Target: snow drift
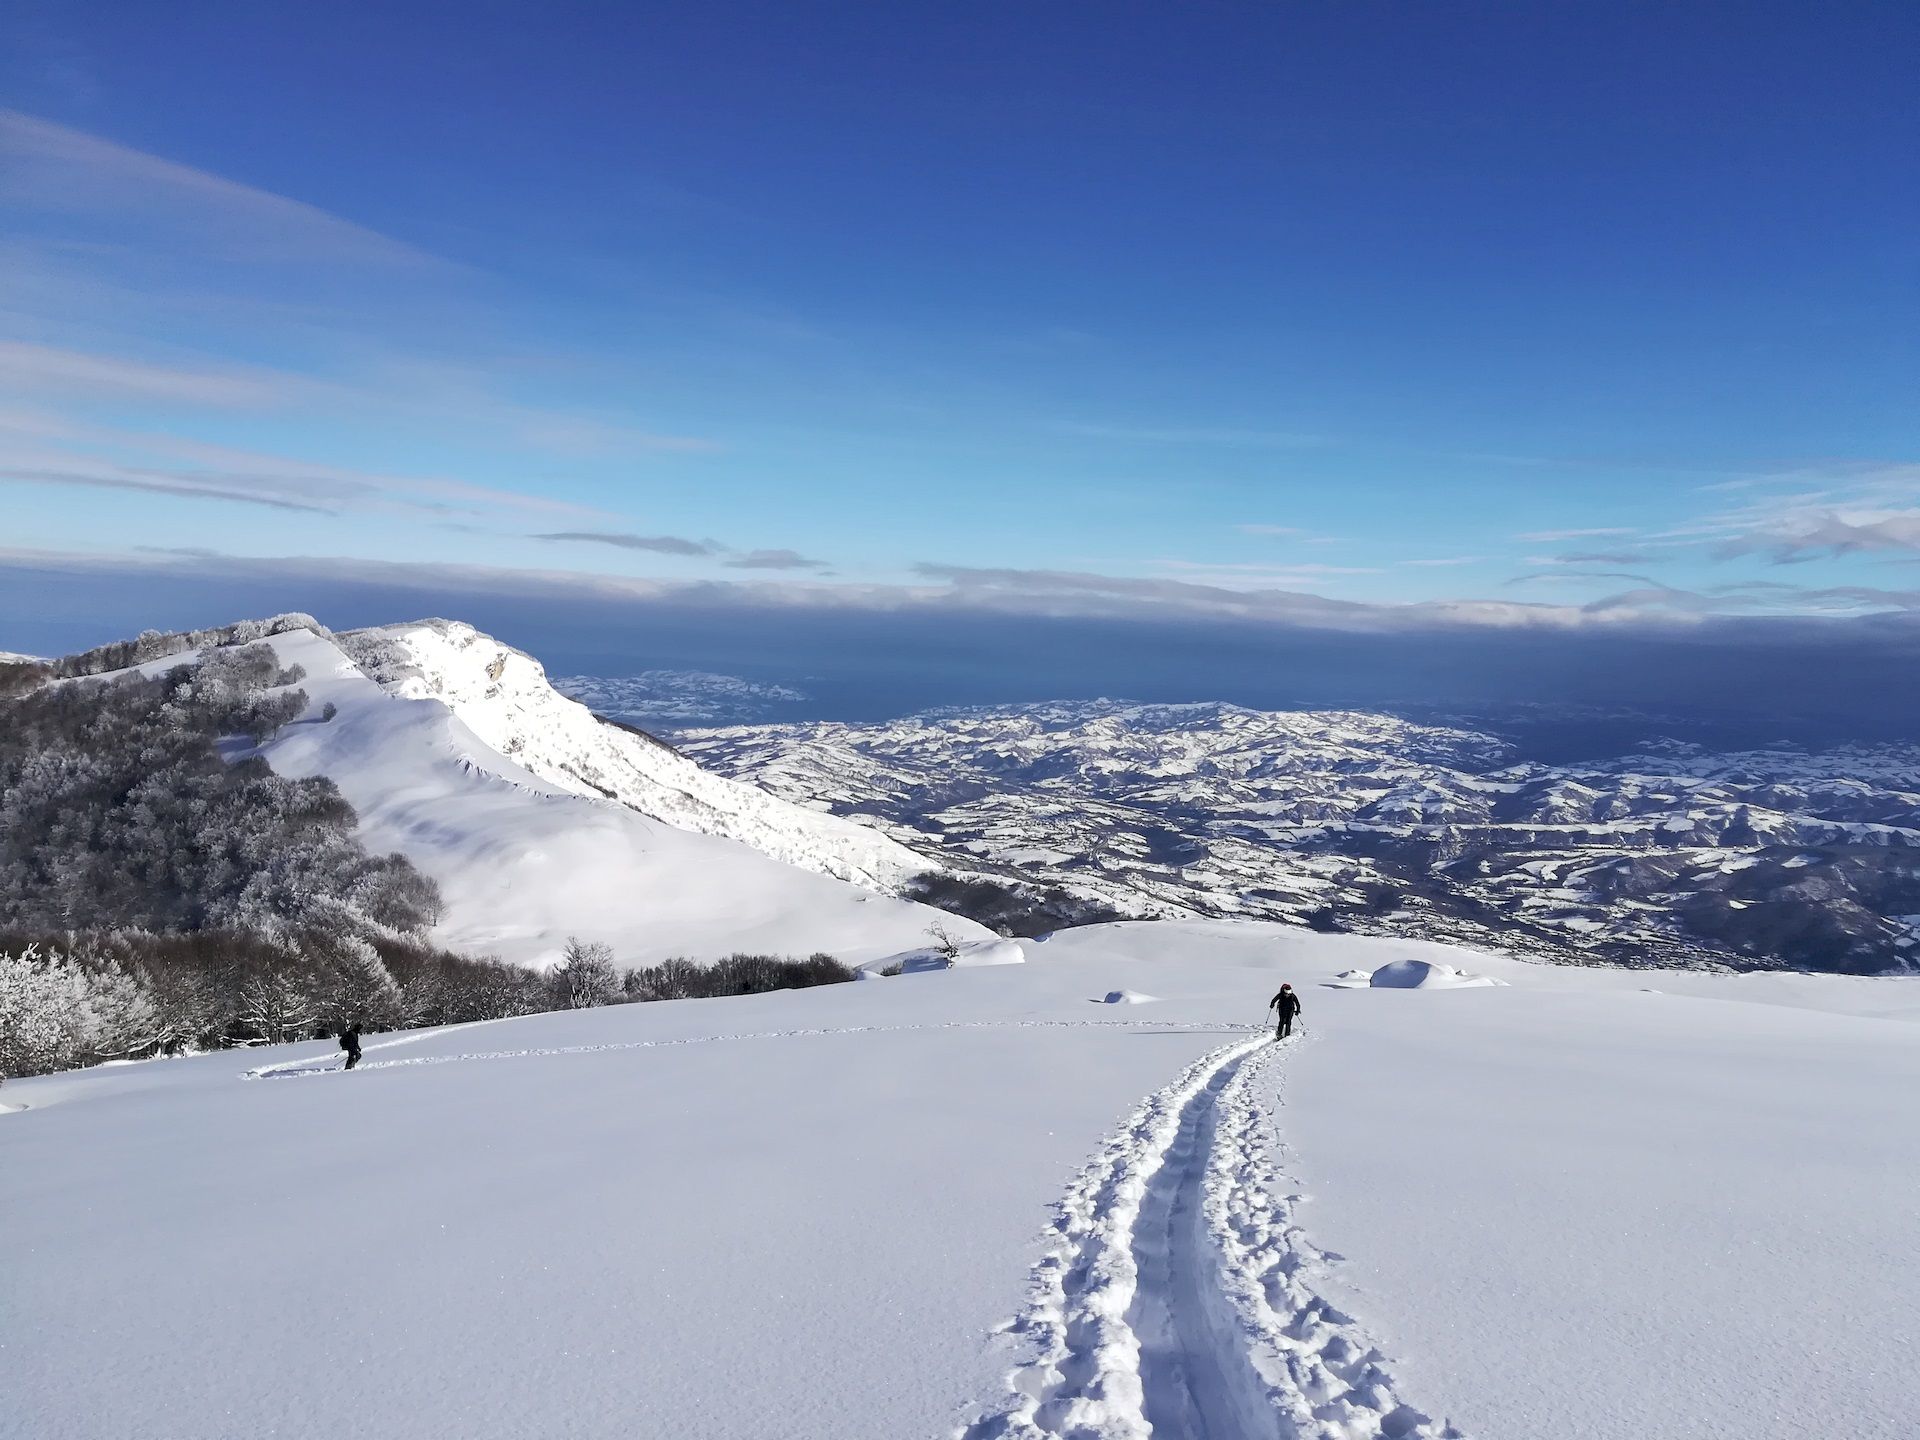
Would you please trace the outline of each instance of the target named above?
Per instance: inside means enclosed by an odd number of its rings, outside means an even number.
[[[1409,958],[1392,961],[1372,971],[1367,982],[1371,988],[1416,989],[1441,989],[1486,987],[1505,983],[1491,977],[1469,974],[1443,962]]]
[[[1019,942],[1003,939],[988,939],[957,944],[951,954],[944,948],[924,947],[872,961],[862,968],[871,975],[891,972],[906,975],[942,972],[951,970],[1024,963],[1026,956]]]

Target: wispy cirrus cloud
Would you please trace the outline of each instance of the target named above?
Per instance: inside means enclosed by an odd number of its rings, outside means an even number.
[[[706,557],[724,553],[724,548],[716,542],[695,540],[677,536],[647,536],[630,533],[590,531],[560,531],[537,534],[530,538],[548,542],[596,544],[621,549],[687,557]]]
[[[6,483],[129,491],[189,499],[221,501],[283,511],[323,514],[338,514],[336,507],[293,498],[239,476],[231,481],[179,472],[143,471],[104,465],[93,468],[75,466],[40,469],[0,466],[0,483]]]
[[[1908,462],[1865,462],[1853,461],[1783,470],[1715,488],[1722,493],[1749,495],[1748,501],[1675,527],[1656,537],[1667,544],[1707,546],[1714,557],[1723,560],[1756,555],[1780,565],[1861,555],[1920,553],[1920,464]]]
[[[599,531],[561,531],[536,534],[529,538],[550,542],[595,544],[620,549],[681,557],[719,559],[724,568],[783,572],[826,571],[831,563],[788,548],[772,548],[738,551],[716,540],[699,540],[678,536]]]
[[[456,479],[383,474],[194,439],[74,420],[59,414],[26,409],[0,410],[0,482],[141,492],[188,500],[221,502],[312,513],[382,512],[438,519],[458,515],[481,517],[498,512],[587,517],[601,514],[593,508],[550,497],[476,485]]]
[[[262,258],[418,268],[445,263],[418,248],[303,201],[258,188],[16,110],[0,109],[0,199],[47,210],[107,214],[121,221],[134,215],[190,231],[221,250]]]
[[[1648,590],[1669,590],[1674,588],[1656,578],[1629,571],[1582,569],[1569,568],[1527,572],[1511,577],[1502,583],[1509,587],[1538,582],[1547,582],[1558,585],[1582,581],[1625,581]]]
[[[830,562],[806,556],[791,549],[760,549],[743,553],[723,562],[729,568],[748,570],[791,571],[822,571],[830,568]]]
[[[1714,549],[1719,558],[1759,553],[1779,564],[1868,553],[1920,552],[1920,508],[1891,511],[1813,511],[1766,520],[1747,533],[1724,539]]]
[[[268,371],[190,363],[171,364],[127,357],[89,353],[28,342],[0,340],[0,385],[15,394],[40,393],[83,399],[132,397],[220,408],[262,406],[286,399],[299,383],[293,377]]]
[[[1647,554],[1627,551],[1595,551],[1591,552],[1570,552],[1557,555],[1542,563],[1549,563],[1565,565],[1625,567],[1659,562],[1659,558]]]

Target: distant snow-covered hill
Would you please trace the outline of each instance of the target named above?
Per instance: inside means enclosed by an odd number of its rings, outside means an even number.
[[[782,794],[873,819],[916,848],[970,866],[1059,883],[1135,915],[1275,918],[1628,963],[1722,961],[1875,971],[1904,963],[1920,936],[1920,747],[1891,745],[1714,753],[1671,740],[1603,761],[1560,767],[1524,761],[1497,735],[1362,712],[1261,712],[1225,704],[1143,705],[1104,701],[938,712],[880,724],[819,723],[677,732],[675,744],[708,766]]]

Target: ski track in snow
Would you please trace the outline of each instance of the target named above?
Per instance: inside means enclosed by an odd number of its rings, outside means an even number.
[[[1258,1090],[1282,1047],[1262,1038],[1219,1046],[1141,1104],[1069,1187],[1058,1206],[1046,1253],[1033,1270],[1028,1305],[1002,1329],[1021,1338],[1025,1352],[1001,1404],[961,1432],[964,1440],[1448,1440],[1461,1436],[1401,1401],[1381,1355],[1354,1321],[1314,1293],[1311,1279],[1336,1259],[1314,1246],[1292,1219],[1300,1195],[1288,1194]]]
[[[499,1051],[363,1062],[355,1067],[356,1073],[383,1069],[627,1051],[725,1042],[918,1031],[1014,1028],[1055,1029],[1118,1029],[1157,1030],[1173,1033],[1198,1030],[1230,1032],[1259,1028],[1233,1024],[1207,1025],[1198,1022],[1138,1020],[983,1020],[938,1023],[809,1028]],[[344,1065],[338,1056],[308,1057],[258,1067],[241,1073],[242,1079],[281,1078],[340,1073]],[[365,1047],[369,1051],[430,1038],[472,1025],[500,1023],[492,1019],[441,1028]]]
[[[299,1073],[319,1073],[341,1070],[344,1056],[336,1052],[334,1056],[308,1057],[274,1063],[243,1072],[242,1078],[258,1078]],[[401,1033],[393,1038],[364,1045],[362,1051],[373,1051],[417,1043],[469,1028],[500,1023],[502,1019],[519,1017],[498,1017],[488,1019],[462,1022]],[[396,1062],[373,1062],[374,1067]],[[355,1069],[373,1068],[364,1063]]]

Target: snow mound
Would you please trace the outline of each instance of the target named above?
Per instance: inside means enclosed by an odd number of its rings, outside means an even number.
[[[1414,959],[1403,959],[1390,962],[1371,972],[1367,984],[1372,988],[1411,989],[1415,988],[1436,989],[1490,987],[1507,983],[1491,977],[1469,974],[1443,962]]]
[[[1339,972],[1333,980],[1328,983],[1329,988],[1346,989],[1368,988],[1372,980],[1372,971],[1351,968]]]
[[[952,955],[943,949],[928,947],[900,953],[869,962],[857,968],[869,975],[893,974],[906,975],[940,972],[955,969],[1020,964],[1025,962],[1025,952],[1016,942],[1002,939],[961,943]]]
[[[1098,1002],[1111,1005],[1153,1003],[1160,997],[1128,989],[1111,990]]]

